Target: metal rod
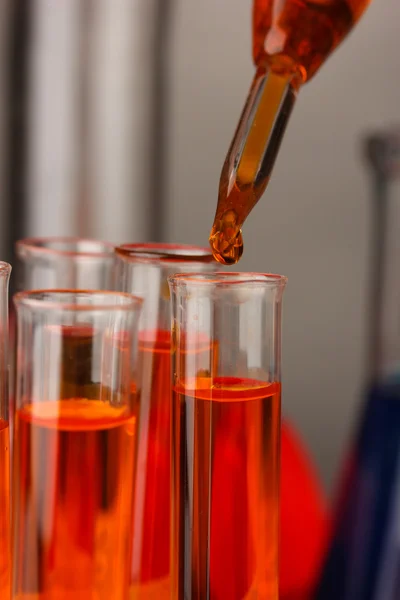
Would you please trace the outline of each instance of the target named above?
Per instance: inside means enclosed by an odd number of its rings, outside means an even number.
[[[369,341],[368,345],[367,372],[370,381],[376,379],[377,371],[381,360],[382,350],[382,340],[380,334],[382,323],[383,297],[384,292],[383,287],[384,279],[383,266],[385,263],[385,241],[387,225],[388,203],[388,191],[387,180],[381,172],[375,172],[373,176],[373,190],[372,207],[371,230],[371,245],[370,258],[371,262],[369,287],[370,287],[369,297],[368,318]]]
[[[27,139],[28,133],[27,110],[29,55],[31,27],[32,21],[31,17],[32,3],[17,0],[12,3],[10,19],[10,49],[8,68],[9,93],[8,100],[9,121],[7,145],[8,159],[7,193],[8,209],[8,225],[6,232],[8,238],[6,243],[7,251],[4,260],[13,260],[15,242],[27,235],[27,224],[26,220],[27,210]],[[12,277],[10,285],[12,289],[16,277]]]
[[[150,129],[151,133],[150,154],[149,160],[152,167],[149,171],[149,196],[150,200],[149,213],[151,217],[149,225],[149,234],[154,242],[165,241],[167,209],[167,180],[168,119],[169,81],[169,63],[170,31],[173,0],[158,0],[156,4],[154,34],[153,42],[154,46],[153,57],[153,87],[151,95],[153,104],[151,114],[152,123]]]

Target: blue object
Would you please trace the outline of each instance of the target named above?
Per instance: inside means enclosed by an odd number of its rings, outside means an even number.
[[[369,391],[358,433],[350,459],[334,525],[334,535],[314,600],[400,600],[400,382],[392,379],[386,383],[377,384]]]

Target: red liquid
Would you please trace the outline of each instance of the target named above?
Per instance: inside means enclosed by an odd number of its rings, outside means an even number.
[[[54,402],[43,402],[26,405],[16,412],[15,426],[13,507],[14,511],[14,556],[13,597],[23,600],[126,600],[128,592],[133,491],[135,435],[135,419],[126,416],[125,409],[115,408],[104,402],[84,399],[73,399]]]
[[[9,454],[9,430],[8,423],[0,419],[0,598],[5,600],[10,597],[10,489],[9,466],[10,457]]]
[[[140,431],[135,499],[134,537],[131,588],[131,599],[170,600],[170,545],[171,477],[170,473],[171,451],[171,339],[169,331],[158,330],[141,332],[139,342],[139,367],[142,378],[141,398]],[[203,347],[192,349],[189,345],[186,352],[196,354],[196,363],[202,366],[202,353],[204,349],[204,367],[208,364],[210,351],[208,338]]]
[[[140,438],[139,442],[135,500],[134,543],[131,583],[132,583],[131,596],[138,599],[143,594],[156,600],[169,599],[169,554],[170,532],[170,413],[171,395],[170,372],[171,367],[170,348],[170,333],[166,331],[142,332],[139,342],[139,367],[142,378],[140,418]]]
[[[174,538],[173,562],[179,557],[179,563],[172,566],[172,598],[179,600],[241,600],[254,597],[258,600],[278,600],[279,461],[280,413],[280,383],[267,384],[256,380],[233,378],[214,378],[212,387],[210,378],[199,378],[174,387],[174,402],[173,494],[175,499]]]

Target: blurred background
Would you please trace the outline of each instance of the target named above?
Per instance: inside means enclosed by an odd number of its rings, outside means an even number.
[[[27,236],[82,235],[118,242],[153,240],[206,244],[216,205],[219,176],[253,73],[251,54],[251,1],[234,0],[72,0],[56,2],[49,0],[3,0],[0,4],[0,189],[0,249],[2,258],[12,260],[14,240]],[[371,131],[400,121],[400,54],[398,50],[400,7],[398,0],[378,0],[371,7],[342,47],[331,57],[316,78],[301,91],[268,190],[244,227],[245,250],[240,269],[279,272],[290,277],[284,308],[284,411],[294,420],[309,445],[328,491],[332,488],[362,394],[365,377],[371,188],[361,149],[361,139]]]

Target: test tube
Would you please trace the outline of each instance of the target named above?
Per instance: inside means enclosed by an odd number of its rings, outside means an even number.
[[[172,304],[172,378],[172,517],[171,598],[178,600],[197,600],[212,599],[235,600],[250,598],[278,600],[280,428],[281,410],[280,405],[281,389],[280,362],[281,340],[281,302],[286,280],[283,276],[248,273],[178,274],[169,278]]]
[[[28,238],[20,240],[16,244],[15,249],[18,260],[16,271],[17,275],[17,291],[41,289],[75,289],[114,290],[114,267],[115,263],[114,246],[106,242],[89,239],[70,237],[47,237],[45,238]],[[14,312],[11,306],[10,321],[10,340],[12,351],[11,356],[14,361],[15,355],[14,349],[16,336],[15,325],[16,321]],[[10,379],[10,417],[12,423],[14,412],[14,377]],[[12,366],[12,376],[16,367]]]
[[[10,265],[4,262],[0,262],[0,598],[10,599],[10,565],[10,457],[9,446],[10,442],[8,412],[8,371],[9,367],[8,360],[8,289],[11,270]]]
[[[136,384],[137,332],[142,300],[128,294],[96,291],[43,290],[19,293],[15,297],[18,326],[15,430],[13,458],[13,562],[12,599],[44,597],[83,600],[126,600],[128,592],[132,520],[136,422],[139,391]]]
[[[105,242],[95,240],[70,237],[50,237],[48,238],[33,238],[20,240],[16,244],[16,253],[19,260],[18,269],[18,290],[49,289],[55,288],[109,290],[113,290],[113,270],[115,261],[114,252],[114,246]]]
[[[142,380],[140,414],[140,427],[135,501],[134,540],[131,581],[131,592],[133,597],[160,600],[169,599],[170,547],[170,392],[171,386],[170,371],[171,367],[170,352],[170,297],[167,277],[173,273],[185,271],[210,271],[215,264],[209,248],[169,244],[127,244],[117,248],[116,282],[118,288],[145,298],[140,322],[139,341],[139,368]]]

